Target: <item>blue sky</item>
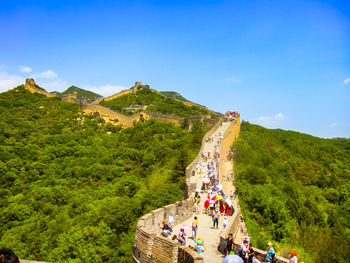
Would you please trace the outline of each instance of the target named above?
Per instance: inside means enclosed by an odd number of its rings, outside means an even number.
[[[129,87],[136,81],[141,81],[155,89],[177,91],[185,97],[216,111],[236,110],[241,113],[241,118],[266,127],[294,130],[326,138],[350,136],[350,1],[344,1],[189,1],[19,1],[4,1],[0,5],[0,92],[24,82],[25,77],[34,77],[37,83],[49,91],[62,91],[72,84],[107,96]]]

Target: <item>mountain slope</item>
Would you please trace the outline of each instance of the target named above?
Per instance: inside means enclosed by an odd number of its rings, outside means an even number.
[[[135,228],[138,218],[150,211],[181,199],[183,195],[184,170],[197,154],[204,132],[199,124],[193,131],[185,130],[173,124],[151,120],[122,130],[118,127],[104,123],[102,119],[82,116],[80,105],[75,103],[63,102],[58,97],[50,98],[40,94],[29,92],[21,86],[0,95],[0,189],[0,247],[11,247],[20,258],[52,262],[133,262],[131,255]]]
[[[190,101],[183,97],[183,96],[176,92],[170,91],[161,91],[159,92],[170,99],[176,99],[180,101],[186,102],[190,102]]]
[[[86,90],[79,88],[75,86],[70,86],[68,89],[61,93],[61,95],[69,94],[73,94],[75,91],[77,94],[77,98],[80,100],[85,100],[90,103],[91,102],[102,96],[91,91]]]
[[[135,92],[119,96],[113,99],[107,101],[103,100],[99,102],[100,105],[105,106],[114,110],[120,113],[132,115],[134,113],[126,110],[127,107],[136,105],[140,105],[147,106],[147,110],[158,113],[167,114],[171,114],[176,115],[182,117],[188,117],[194,115],[210,116],[213,118],[218,118],[219,114],[213,112],[203,107],[195,105],[187,105],[186,102],[182,102],[178,100],[168,98],[160,93],[152,90],[148,88],[144,88],[135,90]]]
[[[291,131],[273,130],[243,122],[241,126],[240,138],[234,143],[234,161],[236,178],[235,182],[243,215],[254,246],[265,249],[267,242],[274,241],[277,249],[281,252],[296,248],[304,262],[347,262],[350,249],[350,141],[345,139],[323,139]],[[330,244],[339,244],[330,249]]]

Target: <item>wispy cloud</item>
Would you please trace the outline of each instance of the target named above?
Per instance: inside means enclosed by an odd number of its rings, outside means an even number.
[[[7,71],[6,67],[2,65],[0,65],[0,92],[3,92],[13,88],[19,85],[24,83],[24,78],[20,76],[13,74],[9,74]]]
[[[230,82],[240,82],[240,80],[235,78],[234,78],[230,77],[232,78],[227,78],[227,81]]]
[[[35,80],[37,84],[41,87],[42,87],[46,90],[50,92],[53,91],[57,91],[62,92],[66,89],[68,88],[69,84],[65,81],[58,79],[56,80],[49,81]]]
[[[30,75],[40,87],[42,87],[48,91],[56,91],[61,92],[68,88],[70,85],[67,81],[60,79],[55,71],[50,69],[45,71],[37,73],[34,72]],[[6,67],[4,65],[0,65],[0,92],[3,92],[25,83],[25,78],[20,75],[14,74],[9,74]],[[108,85],[95,86],[91,85],[85,85],[81,86],[81,88],[92,91],[99,94],[103,96],[109,96],[119,92],[125,89],[129,88],[125,86],[119,85],[106,84]],[[31,73],[32,71],[31,67],[21,65],[17,67],[21,73]]]
[[[335,122],[331,124],[330,123],[329,128],[332,128],[338,126],[338,124],[339,123]]]
[[[59,76],[58,75],[56,72],[55,72],[51,70],[48,70],[40,73],[36,73],[31,76],[33,78],[38,78],[49,79],[53,79]]]
[[[31,73],[32,71],[33,70],[29,67],[20,65],[21,66],[18,66],[20,72],[23,73]]]
[[[263,125],[269,125],[274,124],[281,120],[283,120],[287,118],[283,113],[277,113],[276,115],[272,116],[261,116],[257,118],[252,119],[251,121],[258,124]]]
[[[97,86],[85,85],[81,87],[84,89],[89,90],[96,93],[101,95],[105,97],[108,96],[110,96],[121,91],[121,90],[128,89],[128,87],[118,85],[114,85],[109,84],[101,86]]]
[[[346,85],[350,83],[350,78],[348,78],[344,80],[344,84]]]

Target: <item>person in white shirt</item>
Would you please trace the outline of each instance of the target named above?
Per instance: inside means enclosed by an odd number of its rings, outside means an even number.
[[[173,229],[174,224],[174,220],[173,216],[174,212],[172,211],[171,211],[168,219],[170,220],[168,220],[170,228]]]
[[[223,228],[227,228],[225,227],[228,225],[228,221],[227,216],[225,216],[223,222]]]

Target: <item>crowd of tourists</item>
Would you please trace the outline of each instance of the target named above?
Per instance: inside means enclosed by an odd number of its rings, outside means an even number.
[[[171,237],[172,240],[182,246],[191,247],[200,255],[203,256],[205,252],[204,240],[198,234],[198,227],[210,229],[224,229],[228,226],[230,217],[234,211],[232,202],[237,198],[236,192],[232,191],[226,195],[223,191],[223,186],[219,183],[220,153],[220,145],[222,142],[223,136],[219,131],[212,136],[205,139],[212,146],[211,150],[203,151],[201,160],[195,163],[195,169],[191,175],[196,176],[201,183],[201,187],[195,190],[193,197],[193,209],[194,215],[191,221],[188,225],[181,225],[178,232],[174,234],[174,213],[170,212],[168,220],[163,220],[161,227],[163,237]],[[236,246],[233,239],[233,235],[231,232],[226,238],[227,244],[225,254],[224,263],[230,263],[229,259],[233,257],[241,261],[231,261],[233,262],[252,263],[269,262],[273,262],[275,257],[275,252],[271,243],[269,243],[267,253],[263,255],[255,252],[250,241],[243,218],[241,217],[239,226],[241,234],[245,237],[240,247]],[[229,112],[225,114],[226,121],[233,121],[237,116],[238,112]],[[203,215],[207,215],[210,219],[211,225],[207,225],[199,222],[199,218],[203,221]],[[234,180],[234,172],[231,170],[226,173],[226,180],[230,181]],[[297,263],[296,251],[291,249],[291,259],[290,263]],[[191,246],[192,242],[188,242],[188,239],[193,240],[195,245]],[[191,234],[185,231],[190,230]]]
[[[199,225],[198,215],[206,215],[211,218],[212,226],[206,226],[209,228],[218,229],[220,223],[220,228],[225,228],[228,224],[228,217],[233,214],[233,209],[232,202],[233,194],[229,197],[224,195],[223,188],[219,183],[220,154],[220,146],[222,142],[223,136],[220,131],[205,139],[206,141],[212,145],[211,149],[203,152],[200,160],[195,165],[195,170],[192,175],[197,177],[201,183],[201,188],[195,190],[193,202],[194,211],[195,215],[190,225],[182,225],[178,233],[173,233],[173,227],[174,223],[173,212],[170,213],[168,221],[164,220],[160,226],[162,235],[165,237],[171,236],[172,240],[182,246],[186,246],[188,242],[187,238],[189,238],[193,240],[195,244],[193,247],[201,256],[205,250],[204,240],[197,236]],[[192,237],[187,237],[186,230],[192,230]]]
[[[238,249],[238,254],[235,253],[235,249],[233,235],[231,232],[226,238],[226,255],[222,263],[228,263],[232,262],[237,263],[269,263],[275,262],[275,251],[271,242],[267,243],[267,251],[266,255],[258,253],[254,250],[250,241],[250,237],[245,237]],[[297,253],[295,249],[291,249],[289,252],[289,263],[298,263]]]
[[[224,122],[228,122],[227,121],[231,122],[235,120],[239,114],[238,112],[226,112],[224,119]]]

